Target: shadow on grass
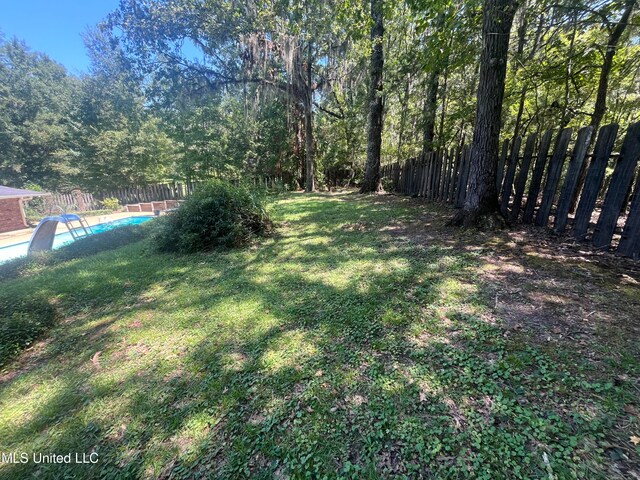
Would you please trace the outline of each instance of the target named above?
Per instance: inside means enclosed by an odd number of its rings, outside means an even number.
[[[185,257],[152,255],[140,244],[56,267],[53,272],[7,283],[9,294],[31,289],[52,300],[69,320],[54,330],[50,341],[42,346],[40,358],[17,366],[0,384],[0,406],[9,407],[0,431],[4,450],[100,453],[98,465],[3,465],[0,474],[12,479],[36,473],[47,479],[74,473],[85,478],[240,478],[333,477],[338,473],[347,478],[425,477],[548,477],[542,453],[547,454],[558,477],[603,471],[603,453],[591,453],[590,446],[610,421],[611,410],[600,405],[596,397],[617,394],[612,386],[584,384],[534,346],[509,338],[486,310],[487,295],[475,272],[483,261],[478,253],[466,251],[457,237],[408,229],[442,224],[448,212],[435,210],[425,222],[412,201],[344,196],[290,198],[280,203],[280,215],[288,222],[281,235],[247,251],[232,251]],[[570,393],[568,405],[558,394]]]

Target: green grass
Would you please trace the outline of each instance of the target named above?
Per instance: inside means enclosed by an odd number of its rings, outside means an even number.
[[[559,478],[622,478],[638,465],[639,451],[627,439],[638,432],[638,379],[640,372],[636,338],[604,330],[597,338],[596,359],[578,352],[570,337],[552,343],[539,339],[526,328],[510,329],[493,310],[493,292],[483,276],[488,242],[441,227],[448,210],[420,205],[410,200],[342,195],[286,195],[277,201],[278,234],[246,249],[187,256],[154,254],[143,242],[65,262],[2,282],[2,296],[38,296],[57,309],[60,323],[9,367],[0,380],[0,451],[99,453],[96,465],[0,465],[1,478],[218,478]],[[609,288],[607,301],[630,302],[639,290]],[[553,261],[536,259],[536,269],[563,280]],[[421,230],[435,229],[437,242],[416,237]]]

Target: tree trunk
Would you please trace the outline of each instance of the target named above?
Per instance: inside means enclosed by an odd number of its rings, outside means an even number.
[[[567,66],[565,73],[564,96],[560,124],[560,128],[563,129],[569,124],[571,117],[569,113],[570,81],[572,75],[575,39],[577,28],[577,14],[574,12],[572,19],[572,31],[569,45]]]
[[[590,125],[594,127],[594,132],[598,129],[606,111],[606,103],[609,77],[618,43],[627,26],[630,17],[637,0],[627,0],[625,3],[625,9],[619,21],[609,36],[601,70],[596,99]]]
[[[314,149],[313,126],[312,106],[305,104],[304,120],[305,126],[305,192],[313,192],[315,189],[315,180]]]
[[[493,228],[504,225],[504,220],[499,212],[498,197],[496,183],[502,105],[504,96],[508,49],[510,32],[518,2],[507,0],[485,0],[483,11],[483,47],[480,64],[480,77],[478,86],[476,116],[471,152],[471,160],[468,184],[468,192],[462,209],[450,223],[459,226],[475,226]]]
[[[402,156],[402,149],[404,142],[404,135],[406,123],[406,119],[408,110],[408,102],[411,84],[411,75],[407,75],[404,89],[403,94],[400,99],[401,110],[400,115],[400,124],[398,130],[398,137],[397,160],[399,163],[405,159]]]
[[[594,127],[594,134],[592,138],[596,137],[600,125],[603,119],[607,109],[606,104],[607,97],[609,76],[613,65],[613,61],[619,41],[626,28],[636,2],[636,0],[626,0],[625,5],[625,9],[619,21],[609,35],[601,69],[596,99],[590,125]],[[574,213],[579,199],[579,195],[583,188],[590,161],[588,157],[581,168],[577,185],[572,200],[570,208],[570,212]]]
[[[426,93],[423,109],[423,154],[434,150],[436,146],[434,141],[435,137],[436,118],[437,108],[437,97],[440,84],[440,78],[442,71],[443,60],[442,56],[444,52],[441,48],[433,48],[431,52],[430,69],[426,81]],[[445,28],[445,16],[442,12],[435,20],[432,26],[433,31],[428,31],[428,34],[435,33]],[[450,36],[446,51],[447,61],[453,36]]]
[[[527,78],[523,79],[523,87],[521,91],[518,109],[515,124],[513,138],[515,138],[521,134],[522,120],[527,93],[530,87]],[[540,42],[544,25],[544,15],[540,14],[539,20],[533,45],[527,57],[523,63],[528,63],[533,59],[537,51],[538,46]],[[518,48],[521,53],[524,48],[525,38],[520,36]]]
[[[449,58],[447,55],[443,72],[443,83],[441,91],[441,100],[442,106],[440,114],[440,120],[438,132],[438,148],[444,148],[445,144],[444,126],[445,122],[445,118],[447,106],[447,93],[449,68]],[[450,45],[449,43],[448,51],[449,51]]]
[[[428,75],[426,88],[426,96],[424,104],[424,119],[423,142],[423,152],[428,152],[434,149],[435,126],[436,122],[437,100],[437,95],[439,84],[439,77],[440,73],[439,69],[434,67]]]
[[[383,122],[383,65],[384,61],[383,54],[383,37],[384,33],[383,18],[383,0],[371,0],[371,15],[374,22],[371,33],[372,47],[372,52],[370,64],[370,81],[369,102],[367,160],[364,179],[361,189],[361,193],[378,191],[380,184],[380,164]]]
[[[313,111],[312,66],[312,43],[308,44],[308,55],[306,67],[307,74],[304,103],[305,142],[305,157],[306,173],[305,192],[313,192],[315,189],[314,140],[313,135]]]

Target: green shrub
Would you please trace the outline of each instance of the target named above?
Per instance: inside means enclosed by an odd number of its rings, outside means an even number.
[[[118,199],[116,198],[108,197],[101,201],[102,206],[107,210],[116,211],[114,210],[118,210],[122,207],[121,206]]]
[[[23,202],[26,217],[28,221],[37,221],[50,213],[50,204],[47,202],[46,197],[39,197],[37,196]],[[38,185],[33,183],[26,183],[23,188],[34,191],[44,192],[44,189]]]
[[[385,177],[381,179],[381,185],[384,191],[387,192],[393,192],[393,181],[390,177]]]
[[[8,296],[0,298],[0,367],[4,364],[22,349],[32,344],[35,339],[45,330],[54,324],[57,316],[55,308],[45,299],[34,295],[17,298]]]
[[[208,250],[218,246],[235,247],[245,244],[256,236],[266,235],[272,231],[272,223],[266,210],[264,193],[244,185],[237,186],[223,180],[212,180],[201,186],[174,212],[157,220],[152,236],[152,242],[159,251],[187,253]]]

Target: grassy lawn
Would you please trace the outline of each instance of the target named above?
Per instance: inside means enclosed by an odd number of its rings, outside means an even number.
[[[1,478],[224,478],[640,478],[640,450],[630,439],[640,435],[640,289],[632,263],[609,263],[577,253],[559,255],[559,249],[526,231],[486,236],[444,228],[450,210],[404,198],[293,194],[277,200],[278,234],[247,249],[190,256],[150,254],[144,241],[0,283],[2,296],[34,295],[47,300],[60,314],[59,324],[0,374],[0,452],[99,453],[96,465],[0,464]]]

